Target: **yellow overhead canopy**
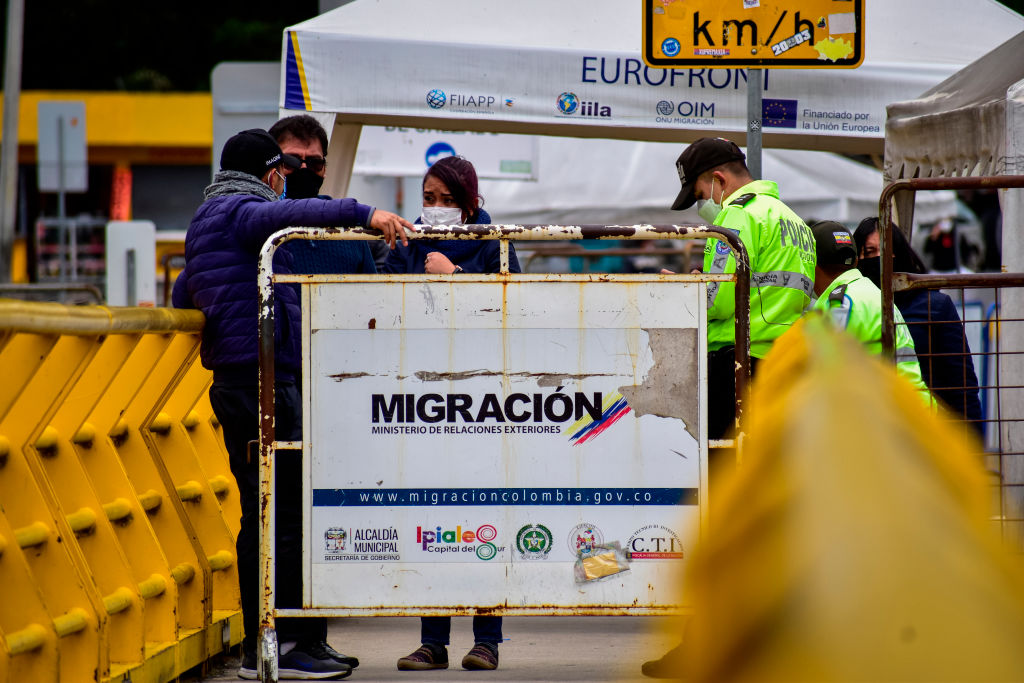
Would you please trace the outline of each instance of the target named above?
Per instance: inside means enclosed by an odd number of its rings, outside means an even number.
[[[33,163],[38,139],[37,111],[39,101],[55,100],[59,101],[84,100],[86,112],[86,135],[91,164],[118,161],[153,163],[209,163],[213,136],[211,95],[207,93],[138,93],[70,91],[24,91],[20,100],[19,130],[20,160],[25,163]]]

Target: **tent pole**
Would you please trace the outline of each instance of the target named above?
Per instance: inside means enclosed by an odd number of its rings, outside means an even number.
[[[746,162],[752,177],[756,180],[762,179],[762,69],[750,68],[748,72],[747,85],[747,158]]]
[[[2,147],[0,145],[0,283],[9,283],[12,277],[12,260],[16,213],[16,201],[18,169],[19,127],[19,108],[21,82],[24,6],[23,0],[8,0],[5,65],[3,87],[4,91],[3,102]]]

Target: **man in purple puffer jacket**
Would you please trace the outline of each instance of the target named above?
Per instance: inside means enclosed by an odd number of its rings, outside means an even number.
[[[177,308],[198,308],[206,316],[201,345],[202,364],[214,373],[209,399],[222,428],[231,468],[239,487],[242,518],[236,545],[244,631],[240,678],[257,678],[256,651],[259,611],[259,566],[258,458],[249,454],[249,443],[258,440],[258,261],[260,248],[275,231],[290,226],[365,226],[381,231],[392,248],[397,237],[406,245],[405,229],[413,226],[397,215],[346,199],[332,200],[310,199],[277,201],[286,183],[280,167],[298,168],[302,162],[285,154],[268,132],[253,128],[229,138],[222,151],[221,168],[204,192],[205,200],[194,215],[185,239],[186,265],[174,285],[173,302]],[[301,441],[301,399],[297,381],[301,368],[300,305],[296,286],[282,285],[275,289],[275,434],[278,441]],[[302,607],[301,455],[284,451],[278,456],[276,500],[277,509],[276,582],[278,608]],[[336,652],[326,642],[326,621],[321,618],[279,619],[276,623],[280,646],[279,677],[283,679],[336,679],[348,676],[359,660]],[[285,248],[275,254],[274,272],[291,273],[291,256]]]

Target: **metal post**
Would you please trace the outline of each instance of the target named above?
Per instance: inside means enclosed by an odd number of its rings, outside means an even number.
[[[126,260],[126,305],[131,306],[136,306],[138,302],[136,287],[136,249],[128,249],[125,254]]]
[[[69,244],[69,269],[70,275],[69,280],[74,283],[78,278],[78,263],[77,259],[78,245],[78,234],[77,236],[78,220],[72,219],[67,221],[68,226]]]
[[[277,659],[278,655],[275,614],[275,568],[273,560],[275,547],[276,501],[274,496],[275,482],[275,363],[274,314],[275,298],[272,261],[274,249],[261,255],[258,274],[260,291],[258,363],[259,367],[258,385],[260,410],[259,421],[259,466],[260,552],[259,556],[260,578],[260,610],[257,659],[258,674],[261,680],[275,683],[278,679]]]
[[[746,162],[751,175],[756,180],[760,180],[762,176],[762,79],[763,69],[749,68],[748,72],[747,85],[747,141]]]
[[[509,244],[508,240],[503,239],[499,241],[500,267],[500,271],[498,272],[505,274],[509,272]]]
[[[65,201],[63,129],[63,116],[57,116],[57,126],[58,179],[58,229],[59,241],[58,256],[60,260],[60,276],[62,281],[67,281],[68,266],[70,237],[66,220]]]
[[[12,277],[12,260],[16,213],[16,204],[18,169],[18,136],[19,121],[24,9],[24,0],[8,0],[7,28],[5,57],[2,140],[0,147],[0,230],[0,282],[10,282]]]

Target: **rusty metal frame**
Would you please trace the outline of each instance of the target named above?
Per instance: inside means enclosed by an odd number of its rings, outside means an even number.
[[[1024,288],[1024,272],[995,272],[956,274],[934,274],[894,273],[892,259],[881,258],[882,331],[883,353],[894,356],[895,336],[894,293],[901,291],[949,289],[994,289],[996,297],[994,306],[998,308],[1001,288]],[[898,191],[952,190],[967,189],[1024,188],[1024,175],[994,176],[916,179],[894,182],[884,189],[879,203],[880,226],[879,233],[881,255],[888,254],[892,244],[893,227],[891,205],[893,198]],[[999,520],[1001,533],[1006,535],[1006,490],[1017,484],[1005,484],[1002,480],[1005,471],[1004,433],[1001,426],[1004,422],[1000,408],[999,392],[1003,389],[1019,389],[1018,382],[1013,382],[1010,386],[1002,385],[1002,376],[999,370],[999,357],[1005,354],[1020,354],[1021,351],[1000,351],[997,342],[996,351],[979,354],[976,349],[972,355],[992,354],[996,359],[996,384],[988,386],[988,377],[979,377],[980,398],[984,398],[984,392],[994,389],[996,393],[995,419],[984,414],[982,424],[990,427],[993,422],[997,429],[995,452],[987,451],[987,436],[985,442],[987,454],[998,457],[998,516],[992,519]],[[990,326],[991,319],[978,321]]]
[[[932,276],[901,274],[900,281],[894,281],[893,261],[885,257],[890,253],[893,236],[892,199],[898,191],[924,191],[1007,188],[1024,188],[1024,175],[1002,176],[919,178],[894,181],[885,187],[880,195],[879,206],[880,227],[879,234],[881,265],[882,346],[883,354],[895,362],[895,336],[894,285],[904,283],[911,285],[905,288],[928,288],[929,284],[941,284],[952,287],[991,287],[996,282],[1005,286],[1013,286],[1015,274],[972,274]]]
[[[528,252],[528,256],[522,260],[523,273],[527,272],[531,263],[538,258],[579,258],[585,262],[611,256],[627,257],[632,256],[682,256],[688,259],[694,254],[693,244],[688,243],[681,247],[658,247],[647,250],[641,250],[625,248],[617,248],[594,250],[588,250],[576,245],[532,251]],[[589,273],[589,265],[585,265],[584,273]],[[527,253],[524,248],[523,252]]]
[[[281,245],[293,239],[336,240],[373,240],[382,238],[379,232],[365,228],[311,228],[291,227],[272,234],[261,249],[258,274],[259,296],[259,394],[260,416],[259,468],[260,550],[260,627],[258,663],[262,680],[277,680],[276,660],[277,644],[275,621],[277,615],[317,614],[318,610],[279,610],[274,607],[275,573],[273,560],[276,509],[273,495],[275,450],[302,447],[296,442],[276,442],[274,418],[275,403],[274,328],[274,282],[295,281],[295,276],[274,277],[273,256]],[[682,275],[706,282],[735,281],[735,334],[737,351],[735,368],[737,428],[743,413],[743,401],[750,375],[750,263],[746,249],[736,233],[714,226],[660,225],[535,225],[420,226],[408,235],[409,239],[442,240],[500,240],[500,278],[523,277],[509,272],[509,241],[552,241],[594,239],[718,239],[727,243],[735,255],[736,272],[731,274]],[[442,281],[451,279],[452,275],[426,275],[426,279]],[[717,442],[717,446],[730,446],[730,442]]]

